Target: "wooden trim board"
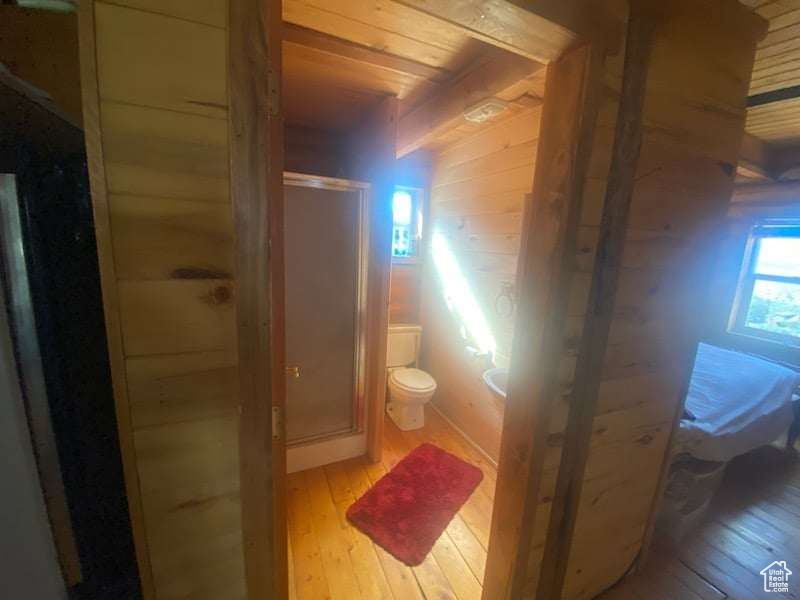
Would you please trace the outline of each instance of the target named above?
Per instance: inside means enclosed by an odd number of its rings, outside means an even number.
[[[398,127],[398,101],[396,97],[387,97],[363,122],[361,127],[353,136],[350,143],[353,176],[370,184],[369,262],[367,308],[367,348],[377,351],[368,352],[366,370],[366,395],[369,400],[367,412],[367,454],[373,462],[381,461],[386,385],[386,352],[389,318],[389,281],[391,269],[391,232],[392,226],[391,207],[395,181],[397,131]]]
[[[149,553],[129,402],[118,294],[116,282],[104,156],[101,129],[95,31],[95,0],[87,0],[80,3],[78,11],[79,43],[83,123],[91,195],[102,292],[109,360],[126,492],[142,593],[145,600],[155,600],[155,591]]]
[[[558,364],[561,356],[572,270],[571,263],[576,243],[583,191],[598,111],[602,57],[588,44],[571,51],[548,66],[547,79],[532,195],[525,209],[517,280],[519,301],[498,470],[498,477],[483,592],[484,600],[521,598],[528,579],[528,561],[542,479],[550,416],[557,396]]]
[[[277,0],[229,0],[229,116],[230,185],[234,214],[240,419],[239,436],[242,532],[247,594],[253,600],[285,598],[288,593],[288,561],[286,507],[286,463],[285,430],[282,416],[285,412],[285,367],[283,253],[283,124],[280,91],[281,71],[281,2]]]
[[[365,432],[342,436],[309,444],[294,446],[287,449],[287,473],[292,473],[326,465],[333,463],[364,456],[366,452],[366,444],[367,436]]]

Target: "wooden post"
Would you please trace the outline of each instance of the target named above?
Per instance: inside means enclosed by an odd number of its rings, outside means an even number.
[[[288,569],[285,491],[286,457],[283,417],[285,404],[283,218],[283,124],[280,99],[281,67],[281,4],[279,0],[230,0],[229,53],[229,101],[230,173],[236,237],[237,321],[240,414],[240,483],[243,545],[247,594],[251,600],[282,599],[288,596]]]
[[[374,462],[381,461],[386,385],[386,353],[389,317],[389,292],[391,265],[392,200],[395,182],[396,149],[398,122],[398,99],[392,96],[387,98],[366,118],[351,140],[350,146],[353,177],[370,183],[369,254],[367,305],[367,344],[368,352],[366,369],[367,429],[367,456]]]
[[[643,109],[650,53],[656,21],[654,13],[643,10],[642,3],[633,1],[628,25],[625,62],[612,157],[589,296],[589,303],[579,350],[563,450],[550,517],[550,521],[536,597],[542,599],[561,598],[562,594],[589,451],[592,427],[611,324],[626,237],[627,226],[642,138]]]
[[[519,271],[519,310],[514,339],[502,442],[498,467],[498,478],[483,595],[484,600],[518,599],[529,580],[528,562],[542,476],[550,416],[557,394],[557,371],[561,353],[583,189],[597,114],[601,59],[590,45],[571,50],[548,67],[546,89],[532,195],[525,209]]]

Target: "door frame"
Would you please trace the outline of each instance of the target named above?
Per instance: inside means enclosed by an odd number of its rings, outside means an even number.
[[[229,96],[231,195],[235,214],[238,335],[241,415],[240,442],[242,521],[247,588],[249,600],[282,599],[288,597],[288,545],[286,535],[286,454],[282,418],[285,406],[283,294],[283,124],[281,104],[281,0],[229,0]],[[538,15],[544,22],[575,34],[566,49],[562,39],[541,39],[542,55],[556,56],[548,65],[548,83],[555,82],[560,94],[545,92],[543,122],[531,198],[526,213],[518,281],[520,300],[515,337],[515,360],[511,367],[508,404],[518,408],[506,413],[483,596],[487,600],[515,597],[526,579],[529,541],[533,531],[543,466],[544,446],[559,369],[529,368],[535,358],[554,365],[560,355],[564,327],[563,308],[567,300],[583,190],[599,100],[602,49],[610,43],[606,36],[590,34],[596,25],[586,25],[577,2],[556,16]],[[396,128],[396,117],[385,111]],[[370,424],[383,418],[372,414]],[[578,111],[565,114],[566,106]],[[381,455],[373,447],[370,456]]]
[[[284,422],[286,390],[285,373],[283,218],[283,117],[281,104],[282,4],[280,0],[229,0],[228,59],[230,188],[234,217],[240,423],[239,430],[240,489],[244,564],[247,597],[253,599],[280,599],[288,596],[288,549],[286,511],[286,451]]]

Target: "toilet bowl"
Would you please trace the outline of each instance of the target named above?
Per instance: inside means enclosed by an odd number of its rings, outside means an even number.
[[[406,324],[398,324],[389,326],[387,356],[388,375],[387,380],[388,393],[387,412],[398,428],[405,431],[418,429],[424,426],[424,406],[432,397],[437,387],[434,378],[424,371],[409,365],[417,365],[422,331],[420,325]]]
[[[436,389],[436,383],[432,376],[424,371],[414,368],[398,368],[390,370],[388,379],[389,399],[387,406],[387,412],[392,420],[403,431],[418,429],[424,426],[424,406],[432,397]]]

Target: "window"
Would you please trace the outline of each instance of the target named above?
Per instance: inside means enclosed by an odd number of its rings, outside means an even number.
[[[800,345],[800,222],[777,222],[757,226],[752,230],[736,303],[731,321],[731,331],[791,345]]]
[[[392,203],[393,215],[392,248],[392,257],[399,260],[416,258],[418,256],[422,222],[421,207],[421,190],[397,186],[395,190]]]

